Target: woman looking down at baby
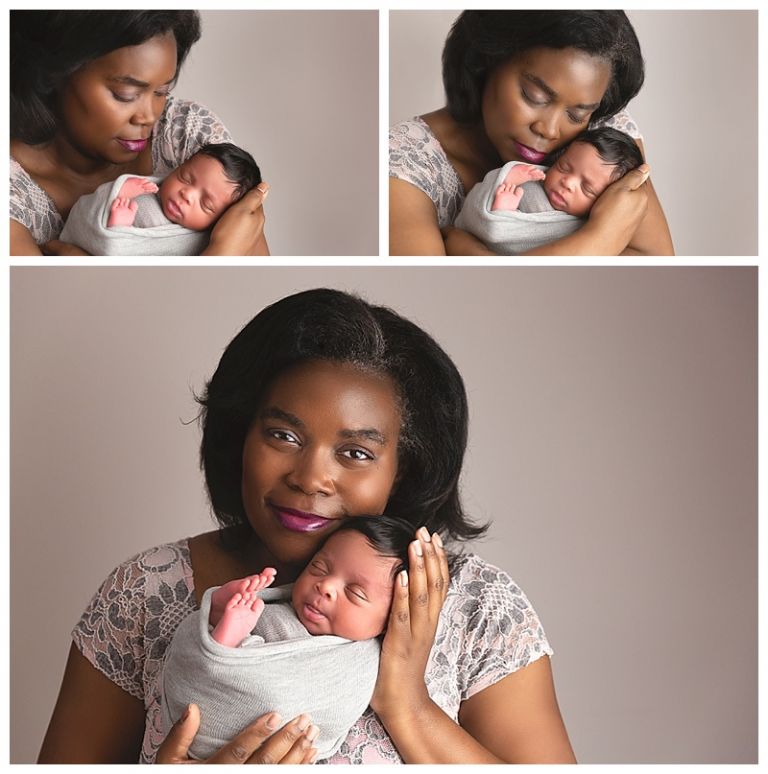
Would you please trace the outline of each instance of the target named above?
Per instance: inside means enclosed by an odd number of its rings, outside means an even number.
[[[467,193],[491,170],[513,161],[539,165],[586,128],[605,124],[633,135],[644,152],[637,126],[623,109],[639,91],[644,81],[644,67],[638,40],[624,11],[464,11],[454,23],[443,50],[443,79],[447,104],[443,108],[397,124],[390,131],[390,254],[423,254],[493,255],[480,240],[453,225]],[[672,244],[664,215],[644,165],[609,186],[594,205],[585,224],[576,232],[524,255],[567,255],[672,254]]]
[[[77,199],[124,174],[165,177],[208,143],[232,142],[230,134],[216,116],[198,103],[173,98],[170,93],[189,50],[200,36],[200,17],[195,11],[11,11],[11,82],[10,249],[11,255],[84,254],[80,246],[59,242],[64,222]],[[203,255],[268,255],[262,205],[268,186],[260,184],[229,209],[216,224]]]

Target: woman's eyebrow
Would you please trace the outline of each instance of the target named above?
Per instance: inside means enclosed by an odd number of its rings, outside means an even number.
[[[345,439],[360,439],[372,441],[382,446],[386,445],[387,440],[384,434],[374,428],[363,428],[359,429],[347,429],[339,431],[339,436]]]
[[[557,97],[557,93],[540,78],[537,76],[524,71],[522,75],[547,94],[548,97],[553,98]],[[599,101],[598,103],[584,104],[579,104],[571,106],[586,111],[592,111],[599,107]]]
[[[305,423],[294,415],[276,406],[272,406],[265,409],[261,412],[261,417],[264,419],[277,419],[285,422],[297,428],[301,429],[305,427]]]
[[[123,75],[119,76],[112,76],[108,79],[113,82],[117,82],[122,84],[139,88],[147,88],[151,85],[149,83],[135,78],[129,75]],[[173,82],[173,78],[161,85],[166,86]]]

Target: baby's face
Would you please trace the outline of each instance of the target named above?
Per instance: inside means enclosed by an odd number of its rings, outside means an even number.
[[[596,149],[590,144],[578,142],[568,147],[555,163],[547,172],[543,185],[550,203],[554,209],[579,217],[585,216],[590,210],[596,199],[610,183],[615,166],[607,164],[601,159]]]
[[[232,203],[236,185],[226,178],[223,167],[219,161],[207,155],[195,155],[171,173],[161,184],[158,193],[165,216],[173,222],[192,230],[200,231],[208,229]]]
[[[334,635],[353,640],[366,640],[381,634],[386,625],[393,593],[392,573],[397,562],[395,558],[380,556],[370,545],[362,534],[351,530],[346,530],[330,537],[313,558],[294,584],[292,595],[292,605],[300,621],[312,635]]]

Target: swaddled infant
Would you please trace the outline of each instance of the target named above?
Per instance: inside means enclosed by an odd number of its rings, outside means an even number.
[[[554,157],[550,168],[509,161],[503,168],[490,171],[482,182],[472,188],[456,221],[456,226],[472,233],[495,252],[502,254],[516,254],[540,247],[570,234],[580,227],[600,194],[611,184],[644,162],[635,140],[610,126],[583,131]]]
[[[397,518],[363,516],[345,519],[327,539],[292,586],[270,589],[276,573],[272,568],[205,592],[200,609],[180,623],[167,652],[162,679],[162,720],[166,733],[192,700],[200,706],[201,724],[189,753],[196,758],[207,758],[258,716],[275,710],[285,719],[309,712],[317,729],[312,739],[320,758],[328,758],[339,748],[352,726],[367,708],[378,675],[379,637],[387,626],[396,574],[407,568],[408,546],[413,540],[413,526]]]
[[[260,170],[249,153],[230,143],[204,145],[191,157],[167,176],[158,186],[147,177],[131,177],[126,180],[110,207],[107,227],[130,226],[145,228],[173,223],[194,231],[204,231],[210,229],[224,212],[249,190],[261,182]]]
[[[114,181],[101,185],[92,193],[81,197],[72,208],[61,234],[61,240],[77,245],[92,255],[198,255],[208,245],[209,231],[228,208],[261,182],[259,167],[249,153],[231,143],[207,144],[164,178],[122,175]]]

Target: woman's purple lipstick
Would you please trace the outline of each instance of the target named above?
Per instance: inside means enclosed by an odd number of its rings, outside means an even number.
[[[513,141],[516,150],[521,159],[529,163],[537,164],[541,164],[548,154],[543,152],[541,152],[515,141]]]
[[[143,151],[147,145],[149,139],[132,140],[117,138],[118,143],[129,152],[134,153],[139,153]]]
[[[271,507],[275,513],[280,524],[287,529],[298,532],[313,532],[321,529],[327,525],[333,519],[328,519],[315,514],[309,513],[273,505]]]

